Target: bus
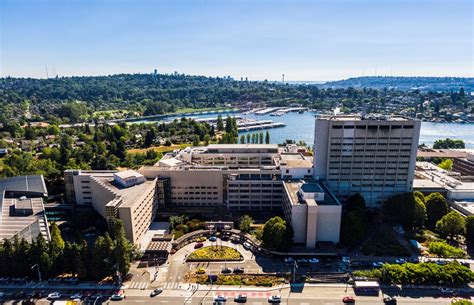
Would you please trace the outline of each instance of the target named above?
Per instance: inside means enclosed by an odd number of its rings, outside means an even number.
[[[379,295],[380,287],[379,283],[376,281],[355,281],[353,287],[356,295],[373,295],[377,296]]]

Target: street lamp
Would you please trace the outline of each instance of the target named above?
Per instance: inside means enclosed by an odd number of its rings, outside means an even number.
[[[35,265],[31,266],[31,269],[34,269],[36,266],[38,275],[39,282],[42,282],[41,272],[38,264],[33,264]]]

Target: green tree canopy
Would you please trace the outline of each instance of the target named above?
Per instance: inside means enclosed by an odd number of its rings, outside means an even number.
[[[248,215],[243,215],[240,219],[239,225],[239,229],[243,232],[245,233],[249,233],[251,229],[251,227],[254,222],[254,220]]]
[[[413,193],[405,193],[396,195],[390,198],[385,202],[383,207],[384,215],[389,218],[401,224],[405,229],[411,229],[415,227],[422,227],[426,218],[426,208],[424,204],[420,198]]]
[[[436,229],[440,234],[444,236],[453,238],[457,236],[465,233],[466,227],[464,217],[457,212],[453,211],[447,214],[440,219],[436,224]]]
[[[466,237],[468,242],[474,242],[474,215],[469,215],[471,216],[467,216],[465,220],[466,226]]]
[[[452,170],[453,162],[451,159],[446,159],[444,160],[440,163],[437,165],[441,168],[447,171],[451,171]]]
[[[293,241],[293,232],[291,226],[286,224],[288,223],[280,217],[276,216],[268,220],[265,224],[263,228],[262,240],[265,246],[272,249],[283,250],[289,249],[292,245]]]
[[[427,221],[429,225],[434,226],[438,220],[439,220],[445,215],[449,212],[448,206],[446,200],[443,195],[437,192],[429,194],[426,198],[426,203]]]

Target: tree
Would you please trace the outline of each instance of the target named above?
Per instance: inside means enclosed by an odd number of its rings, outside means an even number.
[[[471,216],[467,216],[465,220],[466,226],[466,238],[468,242],[474,242],[474,215],[469,215]]]
[[[270,134],[268,130],[267,129],[265,136],[265,142],[266,144],[270,144]]]
[[[444,236],[453,238],[460,234],[464,234],[466,227],[465,221],[463,217],[458,212],[452,211],[441,218],[436,224],[436,229],[440,234]]]
[[[239,229],[243,232],[245,233],[249,233],[251,229],[251,227],[254,222],[254,220],[248,215],[243,215],[240,219]]]
[[[53,255],[55,255],[55,254],[59,255],[62,250],[64,249],[65,245],[65,243],[61,235],[61,232],[59,228],[55,222],[54,221],[51,225],[50,231],[51,239],[51,243],[53,250]]]
[[[362,242],[365,235],[366,225],[363,220],[357,212],[351,211],[352,212],[345,213],[341,221],[341,243],[346,246],[352,247]]]
[[[393,196],[386,201],[383,206],[383,211],[385,216],[399,223],[407,229],[411,229],[415,227],[423,226],[424,222],[426,218],[426,208],[421,198],[413,193],[405,193],[403,194],[398,194]],[[403,210],[403,213],[399,212]]]
[[[291,247],[293,242],[293,232],[291,226],[287,225],[287,222],[280,217],[276,216],[268,220],[265,224],[263,229],[262,240],[266,247],[275,249],[280,250],[285,250]]]
[[[217,122],[216,127],[217,125],[217,130],[222,132],[223,130],[224,132],[224,125],[223,120],[221,115],[218,115]]]
[[[250,133],[247,133],[246,136],[246,143],[249,144],[251,143],[251,137]]]
[[[246,136],[242,135],[240,137],[240,144],[245,144],[245,137]]]
[[[449,138],[447,138],[443,140],[436,140],[433,145],[433,148],[436,149],[463,149],[465,148],[465,144],[463,140],[453,140]]]
[[[120,273],[122,277],[126,276],[128,274],[133,257],[134,253],[134,248],[132,244],[128,241],[126,237],[125,232],[122,221],[116,218],[114,226],[114,254],[115,262]]]
[[[451,159],[446,159],[444,160],[440,163],[437,165],[441,168],[447,171],[451,171],[452,170],[453,162]]]
[[[427,220],[429,225],[434,226],[438,220],[440,220],[443,216],[447,214],[449,210],[446,200],[440,193],[436,192],[429,194],[426,198],[426,204]]]
[[[198,135],[194,135],[193,140],[193,146],[199,146],[200,140]]]
[[[144,146],[146,148],[150,147],[154,142],[156,137],[155,131],[154,128],[152,128],[148,130],[145,135]]]
[[[263,144],[264,139],[264,135],[263,132],[260,132],[259,135],[259,144]]]
[[[209,145],[211,139],[209,134],[206,134],[204,137],[204,145],[207,146]]]

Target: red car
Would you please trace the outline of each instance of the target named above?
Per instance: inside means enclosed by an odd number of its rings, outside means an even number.
[[[194,245],[194,247],[195,249],[203,247],[203,243],[201,242],[197,243]]]
[[[351,296],[345,296],[342,300],[343,303],[348,304],[353,304],[355,303],[355,299]]]

